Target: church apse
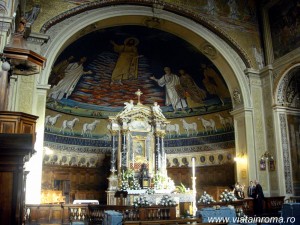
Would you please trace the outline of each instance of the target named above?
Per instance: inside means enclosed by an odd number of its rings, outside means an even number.
[[[62,158],[72,152],[76,155],[111,155],[114,146],[112,140],[113,136],[111,131],[114,125],[110,119],[130,108],[130,103],[135,105],[139,102],[148,107],[160,106],[160,112],[168,121],[165,128],[164,139],[164,146],[168,162],[166,167],[174,167],[189,166],[192,155],[197,157],[197,166],[212,166],[229,163],[233,163],[232,158],[234,154],[234,136],[233,121],[229,112],[232,108],[231,97],[225,82],[219,71],[208,58],[184,40],[164,31],[138,26],[120,26],[95,31],[80,38],[65,49],[58,58],[49,77],[51,88],[48,93],[45,126],[45,145],[57,152],[58,160],[54,162],[49,155],[49,160],[44,160],[45,164],[53,163],[58,165]],[[148,134],[138,132],[131,140],[127,150],[129,162],[125,165],[132,169],[138,169],[141,162],[145,161],[152,165],[152,157],[148,147],[155,143]],[[96,166],[103,163],[102,159],[94,158],[96,162],[79,164],[80,156],[71,162],[71,157],[67,156],[68,163],[73,166]],[[134,94],[139,88],[143,94],[138,97]],[[205,162],[200,161],[201,156],[206,158]],[[118,134],[119,139],[123,134]]]

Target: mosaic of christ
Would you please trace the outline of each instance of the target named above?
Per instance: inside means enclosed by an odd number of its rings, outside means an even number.
[[[137,104],[137,97],[135,93],[139,88],[142,92],[141,103],[147,105],[152,105],[156,102],[161,108],[166,117],[185,117],[213,111],[219,111],[231,108],[231,99],[225,82],[216,67],[202,54],[193,46],[182,39],[163,31],[140,26],[122,26],[98,30],[84,36],[74,42],[65,49],[57,59],[53,67],[49,80],[51,87],[48,93],[47,107],[51,109],[63,108],[66,113],[69,107],[73,114],[88,115],[93,111],[97,110],[101,116],[106,117],[122,110],[124,103],[132,99]]]

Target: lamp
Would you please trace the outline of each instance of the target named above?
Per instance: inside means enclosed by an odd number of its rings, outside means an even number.
[[[263,155],[262,153],[261,159],[269,160],[273,160],[274,158],[272,154],[269,153],[271,152],[266,151]]]
[[[152,9],[153,15],[151,18],[147,18],[144,22],[147,27],[152,28],[157,28],[161,25],[160,16],[163,13],[164,3],[163,1],[157,1],[152,5]]]
[[[8,72],[10,70],[11,66],[9,62],[5,60],[2,65],[2,70]]]
[[[238,152],[234,158],[234,161],[242,163],[245,163],[246,161],[246,154],[243,152],[239,153]]]

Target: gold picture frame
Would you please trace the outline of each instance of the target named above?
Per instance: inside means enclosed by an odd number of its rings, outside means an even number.
[[[260,159],[260,165],[259,163],[260,167],[260,170],[265,171],[266,169],[266,160],[263,158]]]
[[[271,158],[269,161],[269,170],[271,171],[275,171],[276,167],[275,162],[275,160]]]

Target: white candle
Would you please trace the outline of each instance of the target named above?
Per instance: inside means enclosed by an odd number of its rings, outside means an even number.
[[[194,179],[195,176],[195,159],[193,156],[192,161],[192,175]]]
[[[192,157],[192,180],[194,200],[193,201],[193,216],[197,215],[196,214],[196,184],[195,169],[195,157]]]
[[[134,152],[133,150],[132,156],[132,160],[133,170],[134,168],[135,161],[134,156]]]

